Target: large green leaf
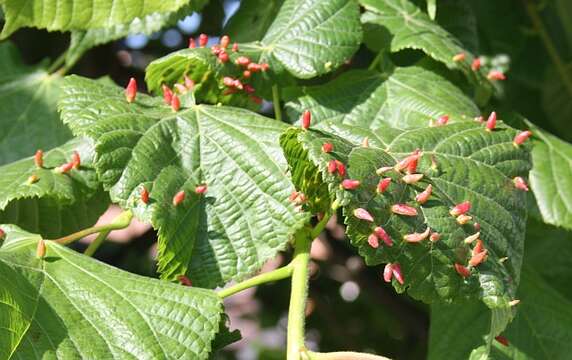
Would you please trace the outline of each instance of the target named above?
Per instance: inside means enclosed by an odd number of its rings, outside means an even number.
[[[16,48],[10,43],[1,43],[0,48],[0,130],[0,165],[14,161],[26,156],[33,155],[38,148],[48,150],[63,143],[71,137],[69,130],[62,124],[56,111],[56,106],[59,95],[61,78],[57,75],[50,75],[41,66],[31,67],[24,65]]]
[[[240,2],[240,7],[227,23],[224,28],[223,33],[229,35],[232,41],[241,43],[261,40],[274,20],[284,1],[285,0],[244,0]]]
[[[104,193],[93,168],[94,146],[92,140],[76,138],[44,155],[44,168],[37,168],[33,158],[28,158],[0,167],[0,186],[3,190],[0,194],[0,222],[16,224],[24,229],[41,234],[46,237],[53,238],[68,234],[93,225],[109,205],[108,195]],[[68,174],[62,174],[55,171],[56,168],[70,161],[74,150],[79,153],[82,164],[79,169],[72,169]],[[36,182],[30,183],[29,176],[36,176]]]
[[[142,18],[153,13],[175,11],[187,4],[190,0],[172,0],[168,1],[154,0],[31,0],[23,1],[19,0],[2,0],[0,4],[4,12],[6,22],[0,35],[0,39],[6,38],[21,27],[29,27],[44,28],[50,31],[85,30],[93,28],[103,28],[128,23],[137,18]]]
[[[289,129],[281,141],[297,188],[310,193],[309,198],[321,193],[325,182],[330,190],[330,195],[343,205],[350,239],[369,265],[400,262],[406,282],[403,286],[394,281],[396,288],[426,302],[441,300],[450,302],[472,297],[481,298],[490,307],[501,311],[505,324],[510,317],[508,302],[513,299],[519,280],[526,214],[526,193],[515,189],[512,178],[526,174],[530,167],[528,150],[511,145],[516,130],[501,126],[493,132],[486,132],[483,125],[475,122],[465,122],[445,126],[402,131],[383,126],[372,132],[349,126],[334,124],[322,127],[340,136],[316,130]],[[381,177],[375,173],[378,168],[395,165],[396,161],[411,153],[418,148],[423,152],[418,169],[425,177],[416,185],[405,185],[394,171],[384,176],[394,179],[388,191],[380,195],[375,192]],[[467,264],[473,245],[467,245],[464,240],[476,232],[472,222],[480,223],[480,236],[489,252],[488,260],[472,270],[472,275],[464,279],[456,273],[453,263]],[[328,173],[327,164],[334,159],[344,162],[348,169],[348,178],[359,180],[361,184],[357,190],[349,191],[338,190],[342,177]],[[376,225],[382,225],[395,242],[393,247],[372,248],[366,240]],[[464,201],[470,201],[472,221],[462,227],[448,212],[453,206]],[[422,232],[428,227],[442,235],[438,242],[407,243],[403,239],[403,235]],[[390,206],[397,203],[406,203],[419,209],[417,216],[408,218],[391,214]],[[423,190],[429,184],[433,185],[433,194],[428,202],[420,206],[414,200],[417,193]],[[366,209],[374,218],[374,224],[359,220],[351,214],[358,208]],[[335,151],[329,153],[321,152],[323,142],[332,142]],[[298,175],[313,168],[319,169],[318,174],[311,178]],[[355,146],[365,135],[369,136],[369,148]]]
[[[359,7],[356,1],[350,0],[333,0],[329,1],[313,0],[286,0],[282,6],[275,20],[262,40],[256,46],[260,54],[261,61],[270,63],[272,69],[283,67],[293,75],[299,78],[310,78],[327,73],[337,68],[350,58],[358,48],[362,38],[362,32],[359,20]]]
[[[471,82],[477,85],[480,92],[477,97],[485,99],[492,90],[491,85],[482,71],[472,71],[471,66],[474,56],[464,48],[458,40],[432,20],[420,9],[409,0],[360,0],[360,2],[367,10],[362,16],[362,22],[380,26],[389,33],[390,42],[387,47],[392,53],[405,49],[417,49],[421,50],[434,59],[445,64],[448,68],[462,71]],[[466,53],[466,61],[454,62],[453,57],[462,52]]]
[[[201,9],[208,0],[192,0],[191,6],[185,6],[175,11],[152,13],[140,18],[136,18],[127,23],[122,23],[102,28],[96,28],[83,31],[72,31],[70,47],[66,55],[66,64],[74,64],[86,51],[95,46],[107,43],[124,37],[130,34],[141,34],[150,35],[158,31],[167,26],[174,25],[177,21],[193,12]]]
[[[477,20],[470,3],[463,0],[440,0],[438,6],[439,10],[437,14],[436,21],[446,30],[452,34],[461,41],[464,47],[473,53],[478,54],[479,46],[479,38],[477,32]]]
[[[297,120],[304,110],[311,110],[313,125],[328,120],[375,130],[384,124],[400,129],[404,129],[427,126],[430,120],[434,120],[444,115],[449,115],[452,122],[471,119],[479,114],[479,108],[450,82],[438,75],[421,67],[396,67],[389,73],[381,74],[377,72],[362,70],[349,71],[327,84],[302,88],[289,95],[294,99],[286,103],[286,108],[290,119]]]
[[[569,270],[572,265],[569,248],[570,233],[549,226],[530,222],[527,234],[525,264],[517,297],[521,302],[517,307],[517,313],[514,320],[503,334],[511,344],[507,347],[496,342],[492,343],[491,359],[563,359],[569,357],[569,345],[572,340],[569,329],[572,324],[572,304],[570,296],[569,285],[571,279]],[[485,308],[475,302],[453,306],[433,305],[431,313],[431,333],[429,359],[441,359],[445,358],[466,359],[473,352],[473,358],[485,358],[487,351],[485,345],[481,345],[489,333],[489,316]]]
[[[531,185],[544,221],[547,223],[572,229],[572,185],[572,145],[536,127],[529,123],[536,137],[532,154],[533,158],[533,166],[530,176]]]
[[[122,89],[75,76],[66,78],[64,86],[65,95],[60,103],[63,118],[77,134],[84,134],[96,140],[98,157],[97,170],[111,194],[112,199],[126,208],[134,208],[139,216],[150,221],[159,231],[159,268],[164,278],[173,278],[186,273],[197,285],[211,287],[222,284],[232,279],[240,279],[257,270],[263,263],[285,247],[289,238],[306,220],[306,215],[298,211],[287,199],[294,188],[285,174],[286,164],[278,144],[278,138],[285,126],[251,112],[235,108],[200,105],[192,106],[175,113],[159,99],[139,94],[135,103],[126,103]],[[172,203],[173,196],[181,190],[186,190],[186,200],[176,208]],[[147,207],[139,199],[143,185],[149,190],[151,199]],[[203,197],[194,193],[195,185],[208,183],[208,191]]]
[[[222,310],[222,302],[218,295],[210,290],[191,288],[134,275],[111,267],[47,240],[45,257],[41,259],[36,257],[36,249],[41,237],[23,231],[13,225],[2,225],[8,236],[0,251],[0,266],[18,275],[8,280],[23,282],[17,289],[8,288],[12,296],[26,297],[20,306],[35,306],[29,321],[31,325],[11,358],[18,359],[71,358],[100,358],[121,359],[130,358],[179,359],[183,358],[206,359],[211,349],[211,343],[218,331]],[[27,322],[19,320],[10,326],[15,328]],[[3,279],[2,289],[7,289]]]
[[[544,82],[542,85],[542,104],[548,120],[551,124],[558,132],[559,136],[568,141],[572,141],[572,131],[569,125],[569,120],[572,116],[572,103],[570,100],[572,97],[572,63],[568,63],[565,68],[567,77],[565,77],[558,71],[556,67],[549,67],[545,73]]]

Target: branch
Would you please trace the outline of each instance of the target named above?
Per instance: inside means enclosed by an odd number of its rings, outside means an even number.
[[[101,226],[97,226],[86,229],[64,237],[58,239],[52,240],[57,243],[62,245],[66,245],[78,240],[84,237],[92,234],[99,233],[107,231],[117,230],[126,228],[131,222],[133,216],[132,212],[128,210],[123,212],[119,215],[109,224]]]
[[[224,298],[231,296],[239,292],[249,288],[257,286],[262,284],[279,280],[287,278],[292,275],[293,268],[292,263],[285,266],[266,273],[264,273],[244,281],[222,290],[218,292],[219,297]]]

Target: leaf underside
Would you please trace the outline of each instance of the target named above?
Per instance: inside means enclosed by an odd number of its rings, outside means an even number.
[[[297,210],[287,199],[294,188],[286,176],[286,164],[277,141],[285,126],[243,109],[202,105],[192,106],[175,113],[158,98],[139,95],[135,103],[130,104],[125,101],[122,89],[105,85],[83,78],[73,76],[66,79],[64,89],[65,95],[60,103],[63,118],[76,134],[83,134],[96,140],[97,161],[96,168],[113,200],[125,208],[132,208],[140,218],[150,221],[159,231],[159,269],[164,278],[171,279],[186,273],[197,286],[212,287],[243,278],[257,270],[280,250],[284,249],[291,235],[306,222],[307,216]],[[186,194],[185,200],[177,206],[173,205],[173,195],[183,190]],[[150,192],[150,201],[147,206],[139,199],[143,186]],[[208,184],[208,192],[204,195],[194,194],[194,188],[201,184]]]

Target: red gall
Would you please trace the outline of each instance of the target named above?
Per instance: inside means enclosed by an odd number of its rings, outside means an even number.
[[[175,195],[173,198],[172,202],[175,207],[182,203],[184,200],[186,196],[186,194],[184,190],[182,190],[175,194]]]
[[[337,164],[336,160],[330,160],[328,163],[328,169],[327,167],[328,173],[333,174],[337,171]]]
[[[389,178],[384,178],[380,180],[377,186],[377,192],[380,194],[384,193],[386,191],[390,184],[392,180],[392,179],[388,177]]]
[[[474,223],[474,227],[476,231],[480,231],[481,227],[480,223],[476,222]]]
[[[391,211],[396,214],[400,215],[414,217],[412,216],[417,216],[417,211],[415,208],[405,204],[396,204],[391,206]]]
[[[162,85],[163,97],[164,101],[166,105],[170,105],[172,98],[173,94],[172,90],[166,85],[164,84]]]
[[[460,62],[465,60],[466,58],[466,53],[465,55],[464,51],[453,56],[452,60],[455,62]]]
[[[464,278],[469,277],[470,275],[470,270],[466,267],[458,263],[455,263],[454,266],[455,269],[458,274]]]
[[[32,174],[32,175],[28,177],[27,182],[28,185],[31,185],[38,182],[40,180],[38,176],[34,174]]]
[[[491,131],[495,129],[497,121],[497,116],[496,112],[493,111],[489,116],[486,122],[486,129],[487,131]]]
[[[417,243],[423,240],[427,239],[430,233],[430,229],[428,226],[427,229],[422,233],[414,233],[408,234],[403,236],[403,239],[407,242],[413,243]]]
[[[269,68],[269,64],[265,63],[261,63],[260,66],[261,70],[264,72],[266,72]]]
[[[393,265],[392,263],[392,271],[393,275],[398,282],[402,285],[404,284],[404,278],[401,269],[400,265],[398,263],[394,263]]]
[[[346,174],[346,168],[344,164],[341,161],[337,160],[336,159],[337,170],[338,174],[342,177],[344,177]]]
[[[428,200],[430,197],[432,193],[432,186],[433,185],[429,184],[424,191],[416,195],[416,201],[420,204],[425,204]]]
[[[202,49],[203,48],[207,45],[208,41],[208,37],[205,33],[199,35],[199,45]]]
[[[501,81],[506,80],[506,76],[503,72],[496,70],[492,70],[488,73],[487,78],[490,80],[499,80]]]
[[[373,233],[369,235],[367,240],[369,245],[373,248],[376,249],[379,247],[379,240],[376,234]]]
[[[475,246],[472,250],[472,256],[476,255],[477,254],[481,253],[485,250],[483,241],[480,239],[478,239]]]
[[[127,102],[130,103],[134,102],[137,94],[137,82],[135,78],[131,77],[127,86],[125,90],[125,94]]]
[[[495,337],[495,340],[501,344],[507,347],[509,346],[509,342],[506,337],[500,335]]]
[[[149,194],[148,190],[144,187],[142,187],[140,194],[140,199],[144,204],[148,204],[149,202]]]
[[[0,240],[3,240],[5,238],[6,234],[4,230],[0,228]]]
[[[384,268],[383,275],[384,281],[388,283],[392,281],[391,280],[393,276],[393,267],[391,263],[387,263],[385,267]]]
[[[391,238],[383,228],[384,227],[378,226],[374,228],[374,234],[384,242],[386,246],[391,247],[393,246],[393,242]]]
[[[357,189],[360,185],[362,183],[358,180],[350,179],[346,179],[342,181],[342,188],[346,190],[353,190]]]
[[[244,84],[243,87],[244,91],[249,94],[253,94],[255,91],[254,87],[253,87],[249,84]]]
[[[307,129],[310,127],[311,123],[311,113],[309,110],[305,110],[302,115],[302,120],[301,125],[302,123],[302,128]]]
[[[254,95],[250,95],[249,97],[251,101],[257,104],[258,105],[262,104],[263,100],[262,98]]]
[[[220,42],[220,46],[223,48],[227,48],[230,43],[230,39],[228,35],[225,35],[221,37]]]
[[[443,126],[447,124],[449,120],[449,116],[447,115],[443,115],[437,119],[437,121],[436,125],[439,126]]]
[[[179,97],[175,94],[174,94],[171,101],[171,107],[174,112],[178,112],[180,108],[181,105]]]
[[[189,48],[196,48],[196,43],[194,38],[190,38],[189,41],[188,49]]]
[[[525,180],[521,177],[515,177],[513,180],[513,182],[516,188],[520,190],[528,192],[529,190],[529,188]]]
[[[62,174],[67,173],[72,169],[74,165],[73,162],[68,162],[54,169],[55,172],[58,173]]]
[[[236,64],[240,66],[247,67],[251,62],[251,61],[248,57],[244,56],[239,56],[235,61]]]
[[[235,52],[239,51],[239,48],[237,43],[235,42],[232,47],[232,51]]]
[[[72,155],[72,159],[71,161],[73,165],[73,168],[77,170],[78,169],[81,167],[81,159],[80,154],[76,151],[74,151]]]
[[[230,58],[229,57],[228,53],[224,52],[226,51],[221,51],[218,55],[218,59],[223,63],[224,63],[228,62]]]
[[[382,167],[377,169],[376,172],[377,175],[381,176],[387,172],[393,170],[393,167],[389,166],[385,167]]]
[[[45,257],[46,253],[46,245],[44,240],[42,239],[41,238],[38,242],[36,252],[36,256],[38,259],[42,259]]]
[[[184,286],[192,287],[192,282],[187,276],[183,275],[179,275],[178,278],[179,282]]]
[[[450,210],[451,217],[452,216],[457,217],[457,216],[465,214],[470,211],[471,207],[471,203],[469,201],[465,201],[458,204]]]
[[[353,211],[353,215],[358,219],[370,222],[372,222],[375,220],[374,219],[370,213],[366,210],[362,208],[357,208]]]
[[[234,87],[234,79],[231,77],[224,77],[223,80],[223,84],[228,87]]]
[[[222,51],[224,50],[222,49],[221,48],[221,47],[217,45],[213,45],[211,48],[211,53],[216,56],[218,56],[221,52]]]
[[[480,232],[478,232],[474,234],[469,236],[464,239],[464,243],[469,244],[470,244],[476,240],[479,239],[480,235]]]
[[[202,185],[197,185],[195,188],[195,193],[201,195],[206,193],[208,189],[208,188],[207,184],[200,184]]]
[[[474,254],[471,258],[469,262],[469,265],[475,267],[477,266],[486,260],[488,256],[488,252],[487,250],[483,250],[483,251],[477,254]]]
[[[513,144],[517,147],[525,142],[532,134],[532,132],[528,130],[518,133],[513,140]]]
[[[194,88],[195,84],[195,82],[190,78],[186,75],[184,77],[184,83],[185,87],[189,90],[192,90]]]
[[[432,232],[429,238],[429,239],[431,242],[435,242],[439,241],[441,237],[440,233],[434,232],[433,234]]]
[[[409,174],[402,177],[402,181],[407,184],[414,184],[418,182],[422,179],[424,175],[422,174]]]
[[[332,143],[327,142],[323,144],[321,150],[322,148],[322,152],[327,153],[328,153],[332,152],[334,147]]]
[[[464,214],[457,216],[456,220],[458,224],[463,225],[467,224],[471,219],[472,221],[472,217]]]
[[[37,150],[34,157],[34,162],[36,167],[39,168],[43,168],[43,163],[44,165],[43,158],[43,154],[44,156],[43,150]]]
[[[295,201],[295,200],[298,196],[299,193],[298,192],[294,190],[295,191],[292,191],[289,197],[289,201]]]
[[[417,166],[417,162],[420,156],[420,150],[416,149],[413,153],[405,158],[399,162],[394,167],[396,171],[401,171],[405,169],[409,171],[413,170],[414,173],[415,171]]]
[[[248,70],[254,73],[261,71],[261,66],[259,64],[255,63],[250,63],[249,65],[248,63],[247,70]]]
[[[177,91],[179,94],[183,94],[187,93],[188,89],[182,84],[177,83],[177,84],[174,85],[174,87]],[[171,101],[172,103],[172,99],[171,97]]]
[[[243,77],[247,79],[251,77],[251,71],[248,70],[244,70],[243,73]]]
[[[361,147],[368,148],[369,146],[369,139],[368,137],[364,137],[361,143]]]
[[[241,90],[245,89],[244,88],[244,85],[242,83],[239,79],[234,79],[233,82],[233,86],[238,89]]]
[[[479,70],[481,66],[481,61],[478,57],[474,59],[471,65],[471,69],[474,71],[478,71]]]

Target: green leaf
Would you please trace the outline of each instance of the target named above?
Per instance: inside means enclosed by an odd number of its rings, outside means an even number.
[[[50,241],[46,241],[46,256],[42,259],[36,258],[36,249],[40,236],[25,232],[14,226],[2,225],[7,234],[7,239],[0,251],[0,265],[10,268],[22,278],[26,289],[33,289],[31,296],[26,299],[36,306],[30,327],[13,355],[13,359],[69,358],[83,358],[88,357],[117,359],[132,358],[179,359],[183,358],[206,359],[211,349],[211,343],[218,331],[222,310],[222,303],[217,294],[210,290],[185,287],[127,273],[82,255]]]
[[[515,318],[503,334],[508,340],[511,346],[506,347],[493,340],[490,359],[560,359],[567,358],[569,354],[569,344],[572,338],[568,330],[572,324],[572,301],[569,290],[571,258],[568,254],[570,234],[556,228],[531,221],[528,227],[527,236],[525,260],[521,282],[516,298],[520,300]],[[429,351],[429,359],[457,358],[462,359],[468,358],[473,351],[472,358],[487,355],[486,345],[482,345],[489,332],[489,317],[485,308],[474,302],[453,306],[433,305],[431,313],[431,333]],[[568,298],[562,295],[567,293]]]
[[[167,26],[175,25],[177,21],[193,12],[201,9],[208,0],[193,0],[191,6],[185,6],[175,11],[152,13],[140,18],[136,18],[127,23],[121,23],[108,27],[91,29],[84,31],[76,31],[72,32],[70,45],[66,57],[66,64],[70,65],[75,63],[84,53],[93,47],[113,41],[124,37],[130,34],[141,34],[150,35],[158,31]]]
[[[394,280],[394,285],[399,292],[407,290],[410,295],[426,302],[441,300],[450,302],[472,297],[481,298],[490,307],[505,311],[516,290],[518,284],[522,257],[526,208],[526,194],[516,189],[511,181],[514,176],[527,174],[529,167],[529,155],[526,150],[512,145],[515,130],[502,126],[492,133],[485,131],[483,125],[471,121],[443,126],[401,132],[387,127],[381,127],[368,135],[370,148],[351,146],[358,134],[368,133],[358,128],[331,123],[329,129],[339,136],[316,130],[289,129],[282,137],[282,144],[297,188],[302,190],[322,188],[326,183],[335,202],[344,206],[350,240],[369,265],[400,262],[406,282],[403,287]],[[419,148],[423,154],[417,171],[425,175],[421,182],[414,185],[406,185],[400,180],[401,176],[393,171],[385,175],[392,178],[392,184],[386,193],[380,195],[375,192],[381,176],[375,174],[378,168],[395,165],[397,159],[401,159]],[[480,236],[489,252],[488,260],[472,270],[472,275],[465,280],[456,273],[453,263],[467,264],[473,245],[467,245],[463,240],[476,232],[473,222],[480,223]],[[328,173],[327,165],[333,159],[346,164],[349,178],[362,182],[358,190],[342,191],[339,187],[342,178]],[[393,247],[372,248],[366,240],[376,225],[382,225],[396,243]],[[461,227],[448,212],[454,205],[467,200],[471,202],[471,222]],[[434,243],[427,240],[413,244],[403,241],[403,235],[423,232],[428,227],[442,235],[440,240]],[[406,203],[419,209],[417,216],[410,218],[390,214],[390,206],[397,203]],[[413,198],[429,184],[433,186],[433,195],[426,204],[419,206]],[[359,220],[352,215],[356,208],[366,209],[375,219],[374,224]],[[304,187],[304,173],[313,167],[318,168],[320,176],[305,179],[312,187]],[[321,152],[321,146],[326,141],[334,144],[334,152],[328,153]],[[511,316],[505,312],[503,322]]]
[[[285,126],[248,111],[235,108],[200,105],[192,106],[175,113],[159,99],[139,94],[135,103],[130,104],[125,101],[123,89],[72,76],[65,79],[64,89],[65,95],[60,103],[63,118],[76,134],[84,134],[96,140],[98,159],[96,167],[113,200],[125,208],[133,208],[139,217],[150,221],[159,231],[159,269],[163,277],[171,279],[186,273],[197,286],[213,287],[234,279],[241,279],[259,269],[263,263],[285,247],[291,235],[305,223],[307,216],[297,211],[287,199],[294,188],[285,175],[286,165],[277,141]],[[172,203],[174,195],[181,190],[186,190],[186,200],[176,208]],[[140,200],[140,193],[144,185],[149,190],[151,199],[147,207]],[[208,191],[203,197],[194,193],[195,185],[208,183]]]
[[[0,35],[0,39],[5,39],[21,27],[34,27],[51,31],[85,30],[93,28],[105,28],[130,22],[137,18],[141,18],[154,13],[175,11],[187,4],[190,0],[173,0],[167,1],[153,0],[147,1],[139,0],[28,0],[23,2],[19,0],[3,0],[0,4],[5,14],[6,22]]]
[[[462,71],[470,82],[478,86],[478,97],[486,100],[492,91],[492,87],[482,71],[473,71],[470,66],[474,56],[464,48],[458,40],[428,17],[422,10],[408,0],[360,0],[360,2],[367,10],[362,16],[362,22],[379,25],[392,35],[388,49],[392,52],[397,52],[404,49],[420,49],[432,58],[446,65],[449,69]],[[462,52],[466,53],[466,61],[454,62],[452,57]]]
[[[359,7],[356,1],[350,0],[333,0],[329,1],[311,0],[286,0],[268,31],[258,46],[261,61],[269,63],[271,69],[284,68],[294,76],[304,79],[315,77],[333,71],[350,59],[358,48],[362,38],[362,32],[359,20]]]
[[[230,36],[232,42],[244,43],[248,42],[261,40],[276,17],[284,1],[285,0],[242,0],[238,11],[232,16],[223,29],[223,34]]]
[[[572,116],[572,103],[569,101],[572,96],[572,62],[565,66],[567,78],[565,77],[553,66],[548,68],[545,74],[541,90],[542,92],[542,104],[548,120],[562,138],[572,142],[572,132],[569,125],[569,120]]]
[[[30,67],[23,64],[16,48],[13,44],[7,42],[0,44],[0,130],[0,165],[8,163],[34,154],[38,148],[48,150],[61,144],[72,137],[67,127],[62,124],[56,111],[56,106],[60,91],[61,78],[57,75],[51,75],[41,66]]]
[[[386,124],[398,129],[404,129],[427,126],[430,120],[448,114],[452,122],[472,119],[480,114],[476,105],[451,83],[437,74],[420,67],[398,67],[386,74],[363,70],[348,71],[332,81],[324,85],[304,87],[298,93],[290,94],[294,99],[286,103],[286,110],[291,120],[298,119],[304,110],[310,110],[312,114],[312,124],[318,124],[323,121],[339,122],[364,128],[376,129]]]
[[[530,182],[539,207],[540,211],[545,222],[551,224],[564,227],[568,229],[572,229],[572,194],[570,190],[572,187],[572,145],[528,123],[536,137],[534,141],[534,145],[532,153],[533,167],[530,176]]]
[[[463,0],[439,0],[439,11],[437,14],[436,22],[458,39],[460,40],[464,47],[473,53],[479,54],[479,37],[477,31],[477,19],[471,4]]]
[[[39,233],[48,238],[54,238],[80,230],[93,225],[109,205],[108,195],[104,193],[93,168],[94,147],[93,142],[87,139],[76,138],[62,146],[52,150],[44,155],[44,168],[36,168],[33,157],[25,159],[0,167],[0,186],[3,190],[0,194],[0,222],[16,224],[26,230]],[[54,169],[65,163],[69,162],[74,151],[79,153],[82,164],[79,170],[73,169],[67,174],[58,173]],[[36,176],[36,182],[29,183],[29,176]]]

